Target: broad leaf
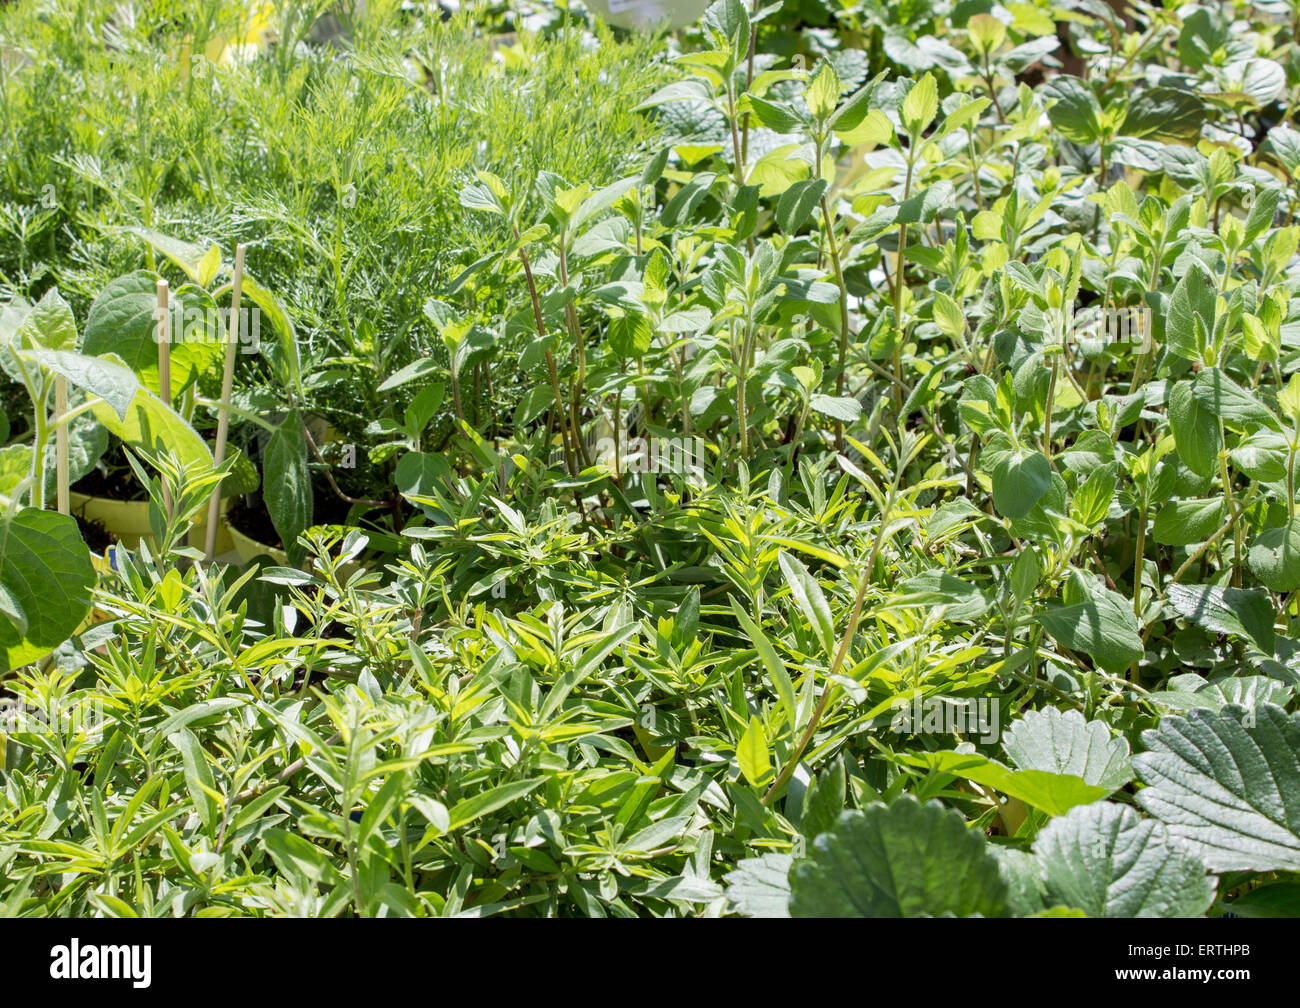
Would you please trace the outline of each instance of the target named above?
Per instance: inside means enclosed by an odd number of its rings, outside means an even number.
[[[1066,647],[1088,654],[1104,667],[1112,670],[1121,669],[1142,658],[1144,651],[1138,625],[1131,606],[1113,592],[1085,602],[1068,605],[1051,604],[1037,612],[1036,618],[1053,638]]]
[[[1289,592],[1300,588],[1300,519],[1293,519],[1284,526],[1265,530],[1253,539],[1247,553],[1247,563],[1251,570],[1265,586],[1277,592]]]
[[[1076,776],[1086,783],[1113,791],[1127,784],[1133,775],[1128,745],[1123,737],[1112,737],[1108,726],[1100,721],[1085,721],[1081,713],[1049,707],[1039,711],[1030,711],[1008,727],[1003,742],[1004,749],[1011,761],[1022,770],[1037,770]]]
[[[1265,653],[1271,655],[1274,649],[1274,625],[1276,613],[1267,593],[1259,590],[1246,590],[1215,586],[1173,584],[1168,589],[1168,600],[1181,616],[1213,633],[1228,633],[1252,640]]]
[[[1148,785],[1136,795],[1145,810],[1169,826],[1171,834],[1187,843],[1213,871],[1300,871],[1300,716],[1288,714],[1273,704],[1262,704],[1242,717],[1232,711],[1193,710],[1187,716],[1167,715],[1157,728],[1142,732],[1148,751],[1133,758],[1138,775]]]
[[[1068,815],[1050,821],[1034,841],[1033,850],[1042,871],[1046,902],[1080,908],[1091,917],[1202,917],[1215,898],[1215,884],[1204,863],[1174,840],[1162,824],[1140,817],[1131,807],[1104,802],[1073,809]]]
[[[89,553],[74,518],[29,507],[0,518],[0,585],[4,600],[0,617],[0,672],[6,673],[44,657],[75,633],[91,609],[91,591],[96,577]]]
[[[875,803],[863,811],[844,811],[834,829],[813,841],[808,859],[795,863],[791,873],[791,917],[873,917],[1002,916],[1006,909],[1006,887],[981,834],[968,828],[962,816],[934,802],[922,804],[908,794],[888,806]]]
[[[1089,784],[1077,775],[1038,769],[1013,769],[976,753],[941,751],[897,757],[903,762],[932,771],[956,775],[1001,792],[1042,810],[1052,816],[1063,815],[1075,806],[1092,803],[1108,796],[1116,788]]]
[[[297,543],[299,534],[311,525],[314,500],[307,457],[307,446],[300,414],[295,410],[289,413],[270,438],[264,456],[264,495],[268,512],[286,550],[296,564],[302,548]]]
[[[741,916],[759,918],[789,918],[790,881],[789,876],[793,860],[790,854],[770,853],[740,860],[735,870],[725,876],[727,899]]]

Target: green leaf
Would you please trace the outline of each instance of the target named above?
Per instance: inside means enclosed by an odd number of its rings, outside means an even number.
[[[211,467],[213,463],[212,455],[205,441],[177,412],[143,387],[138,387],[124,416],[118,414],[111,403],[100,401],[91,406],[96,419],[112,433],[127,444],[141,448],[148,454],[160,455],[171,451],[186,466]]]
[[[793,727],[797,727],[798,709],[794,687],[787,670],[761,626],[746,613],[734,597],[731,600],[733,612],[752,643],[779,697],[788,723]],[[698,592],[695,597],[698,601]]]
[[[1071,517],[1089,529],[1096,528],[1107,516],[1110,504],[1114,496],[1118,475],[1118,467],[1116,463],[1109,463],[1096,468],[1076,492],[1071,502]]]
[[[778,555],[779,565],[784,575],[792,597],[820,643],[826,656],[830,657],[835,645],[834,621],[828,604],[818,582],[798,559],[782,550]]]
[[[1173,143],[1192,141],[1199,136],[1207,112],[1205,104],[1195,92],[1166,86],[1141,89],[1129,103],[1121,132],[1127,136]]]
[[[298,880],[300,884],[320,883],[327,880],[335,874],[328,852],[299,835],[279,829],[267,829],[261,835],[261,841],[280,872],[289,878]]]
[[[157,273],[139,271],[116,278],[106,285],[91,305],[82,348],[86,355],[116,354],[155,395],[159,388],[158,368]],[[170,354],[173,394],[178,395],[199,376],[216,370],[224,357],[224,336],[215,313],[215,304],[204,292],[189,288],[173,292],[169,301],[168,337],[171,341]]]
[[[937,83],[933,75],[928,72],[911,87],[901,105],[900,115],[903,126],[914,137],[919,137],[932,123],[939,110]]]
[[[783,193],[778,201],[774,217],[782,231],[788,235],[795,235],[817,209],[821,198],[827,190],[828,184],[823,177],[794,183]]]
[[[546,777],[535,777],[520,781],[495,786],[457,804],[451,809],[449,831],[456,830],[491,812],[498,810],[511,802],[528,794],[550,779]]]
[[[1066,647],[1088,654],[1104,667],[1113,671],[1119,670],[1141,659],[1144,653],[1140,632],[1131,604],[1119,596],[1109,592],[1088,601],[1069,605],[1052,604],[1038,611],[1036,618],[1053,638]]]
[[[607,334],[610,347],[616,355],[626,360],[640,357],[648,351],[652,342],[653,334],[649,319],[644,313],[630,312],[611,320]]]
[[[872,110],[871,103],[882,75],[870,80],[845,101],[830,119],[828,124],[830,128],[841,135],[851,133],[861,125]]]
[[[1083,909],[1090,917],[1201,917],[1214,901],[1216,882],[1207,873],[1205,864],[1179,844],[1162,824],[1141,818],[1131,807],[1112,803],[1098,803],[1079,807],[1047,824],[1034,841],[1033,850],[1043,873],[1046,902]]]
[[[737,862],[736,869],[725,876],[727,899],[741,916],[756,918],[789,918],[790,881],[789,876],[793,860],[790,854],[770,853],[756,857],[746,858]]]
[[[1300,372],[1293,375],[1279,396],[1279,407],[1286,418],[1294,424],[1300,421]]]
[[[89,356],[70,351],[36,349],[20,352],[21,357],[67,379],[70,384],[104,400],[122,422],[125,418],[136,396],[142,387],[135,374],[116,359]]]
[[[97,580],[89,553],[74,518],[52,512],[27,508],[0,517],[0,587],[3,591],[8,615],[0,614],[0,674],[43,658],[75,633],[90,611],[91,590]]]
[[[1092,803],[1108,796],[1115,788],[1087,783],[1077,775],[1038,769],[1013,769],[979,754],[947,751],[898,756],[902,762],[933,772],[950,774],[970,780],[1018,799],[1053,816],[1062,815],[1079,805]]]
[[[811,397],[809,405],[813,412],[847,423],[853,423],[861,417],[862,409],[861,403],[855,398],[847,396],[838,397],[821,394],[816,394]]]
[[[762,126],[779,134],[791,134],[799,132],[803,127],[804,123],[790,106],[776,103],[751,95],[747,99],[754,117]]]
[[[1217,287],[1208,270],[1197,260],[1193,260],[1184,275],[1177,283],[1170,299],[1165,332],[1169,350],[1181,357],[1194,361],[1201,360],[1204,348],[1197,326],[1199,321],[1205,334],[1213,333],[1216,309]]]
[[[1146,811],[1167,825],[1171,834],[1188,845],[1214,872],[1241,871],[1259,872],[1300,870],[1300,716],[1287,714],[1282,708],[1265,702],[1242,717],[1227,711],[1194,710],[1186,716],[1165,716],[1157,728],[1142,732],[1148,750],[1133,759],[1138,775],[1148,786],[1137,793],[1137,800]]]
[[[194,734],[187,728],[181,728],[167,738],[181,755],[187,789],[204,827],[210,831],[217,821],[218,809],[215,796],[216,784],[205,751]]]
[[[205,256],[203,248],[199,245],[183,241],[142,226],[125,226],[121,230],[140,238],[161,253],[186,274],[191,282],[199,282]]]
[[[765,784],[773,772],[770,747],[761,720],[756,716],[751,716],[747,729],[737,745],[736,755],[738,765],[746,780],[753,786],[757,787]]]
[[[264,355],[268,357],[276,367],[279,379],[301,399],[305,398],[302,380],[301,367],[296,331],[288,314],[274,294],[262,286],[246,273],[243,280],[243,292],[269,320],[276,337],[275,345],[263,340],[261,346]]]
[[[1071,76],[1057,76],[1045,88],[1045,96],[1051,103],[1047,110],[1048,118],[1067,140],[1080,144],[1089,144],[1097,141],[1101,135],[1100,117],[1101,109],[1094,94],[1080,78]]]
[[[980,833],[969,829],[961,816],[933,801],[923,804],[907,794],[888,806],[876,803],[861,811],[844,811],[834,829],[814,840],[808,860],[797,861],[791,871],[791,917],[873,918],[1002,916],[1006,909],[1006,887]]]
[[[1039,452],[1020,448],[1004,448],[1000,440],[985,449],[980,463],[992,476],[994,504],[1000,514],[1011,519],[1024,517],[1037,505],[1051,487],[1052,479],[1051,467],[1046,457]]]
[[[1151,697],[1165,709],[1176,712],[1204,709],[1218,711],[1229,705],[1250,709],[1268,702],[1282,707],[1289,703],[1293,695],[1292,689],[1284,683],[1266,676],[1234,676],[1211,683],[1195,673],[1185,673],[1169,678],[1167,689],[1151,693]]]
[[[1278,421],[1271,411],[1252,393],[1239,386],[1221,370],[1215,367],[1201,369],[1193,384],[1192,391],[1199,404],[1227,426],[1249,432],[1257,427],[1280,428]]]
[[[991,14],[985,13],[979,13],[970,17],[967,23],[967,27],[972,39],[984,53],[991,53],[998,49],[1006,38],[1007,30],[1003,22]]]
[[[298,564],[302,549],[297,542],[299,534],[311,525],[314,501],[307,456],[307,448],[301,416],[297,410],[292,410],[271,436],[264,455],[264,497],[268,512],[286,550],[293,562]]]
[[[1226,500],[1206,500],[1171,501],[1163,506],[1157,515],[1153,527],[1154,542],[1164,545],[1182,546],[1207,541],[1222,524],[1227,512]]]
[[[1262,482],[1271,482],[1283,480],[1286,475],[1289,448],[1286,437],[1276,431],[1264,428],[1258,428],[1242,438],[1229,453],[1229,459],[1235,467],[1252,479]]]
[[[77,330],[74,316],[71,309],[59,294],[56,288],[51,288],[24,318],[17,331],[16,342],[19,347],[72,351],[76,348]]]
[[[1038,711],[1030,711],[1008,727],[1003,742],[1008,758],[1022,770],[1036,770],[1075,776],[1090,785],[1114,791],[1127,784],[1133,775],[1128,744],[1122,736],[1113,738],[1107,725],[1101,721],[1085,721],[1081,713],[1048,707]]]
[[[376,392],[385,392],[401,386],[411,381],[442,373],[445,369],[432,358],[421,358],[404,367],[383,381],[377,388]]]
[[[1247,564],[1256,577],[1268,588],[1277,592],[1289,592],[1300,588],[1300,517],[1280,527],[1265,530],[1253,539],[1247,552]]]
[[[910,577],[896,586],[889,606],[917,606],[933,609],[943,608],[945,621],[979,621],[994,604],[977,585],[958,575],[938,570],[930,570]]]
[[[1168,415],[1178,455],[1192,472],[1203,477],[1210,477],[1217,470],[1218,454],[1222,444],[1218,422],[1215,415],[1194,396],[1191,380],[1173,383],[1170,389]]]
[[[1226,905],[1234,916],[1244,918],[1300,918],[1300,884],[1275,882],[1266,884],[1241,895]]]
[[[817,120],[826,120],[836,110],[841,90],[840,80],[831,61],[823,61],[809,83],[804,96],[808,109]]]
[[[1267,593],[1259,590],[1246,590],[1217,586],[1172,584],[1168,590],[1168,601],[1181,616],[1213,633],[1227,633],[1251,640],[1267,655],[1274,653],[1276,611]]]

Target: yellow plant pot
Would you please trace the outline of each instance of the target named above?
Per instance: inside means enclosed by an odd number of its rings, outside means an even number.
[[[70,497],[71,512],[75,515],[102,525],[127,549],[137,549],[141,539],[147,539],[152,546],[155,541],[149,521],[149,503],[145,501],[123,501],[71,492]],[[229,505],[229,497],[221,500],[215,551],[218,555],[236,549],[225,515]],[[207,525],[206,507],[192,524],[188,538],[188,545],[200,549],[205,549]]]
[[[92,551],[90,555],[92,565],[99,577],[111,574],[113,570],[112,560],[110,556],[97,554]],[[80,634],[96,624],[111,618],[111,614],[95,608],[93,606],[76,632]],[[108,550],[115,549],[111,545]]]
[[[287,555],[284,551],[274,547],[260,543],[248,536],[232,525],[226,525],[227,531],[233,543],[233,548],[239,557],[241,563],[247,564],[260,555],[267,555],[279,566],[290,566]]]
[[[275,565],[286,567],[293,567],[285,551],[259,542],[248,536],[232,525],[227,525],[228,530],[234,542],[234,548],[242,564],[248,564],[261,555],[269,556]],[[340,580],[345,581],[364,568],[356,562],[348,562],[339,569]]]

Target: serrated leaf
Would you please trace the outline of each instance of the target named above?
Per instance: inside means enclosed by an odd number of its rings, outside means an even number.
[[[807,860],[797,861],[791,871],[791,917],[884,918],[958,916],[1002,916],[1006,909],[1006,887],[981,835],[969,829],[961,816],[933,801],[923,804],[907,794],[890,805],[874,804],[861,811],[844,811],[834,829],[815,839]]]
[[[1082,909],[1091,917],[1201,917],[1214,901],[1216,882],[1207,873],[1206,865],[1173,839],[1163,824],[1142,818],[1129,806],[1103,802],[1072,809],[1069,813],[1048,823],[1036,838],[1032,849],[1042,869],[1046,901]]]
[[[1049,707],[1039,711],[1031,711],[1009,725],[1002,743],[1009,759],[1021,770],[1038,770],[1077,776],[1087,784],[1115,791],[1129,782],[1133,775],[1128,745],[1123,737],[1112,737],[1109,727],[1102,721],[1085,721],[1082,713]]]
[[[725,876],[726,897],[740,915],[753,918],[790,918],[789,906],[790,890],[789,874],[794,858],[789,854],[770,853],[755,857],[742,859],[737,864],[736,869]]]
[[[1187,716],[1167,715],[1157,728],[1142,732],[1148,751],[1133,758],[1138,775],[1148,786],[1137,793],[1137,801],[1205,861],[1211,871],[1300,871],[1300,718],[1272,704],[1262,704],[1242,718],[1229,711],[1192,710]]]

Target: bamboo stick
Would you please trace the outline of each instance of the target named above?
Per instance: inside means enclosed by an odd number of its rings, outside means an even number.
[[[236,246],[232,285],[232,301],[228,329],[216,439],[214,449],[214,462],[219,466],[224,460],[226,452],[230,414],[229,409],[233,385],[233,377],[239,334],[238,327],[246,246],[242,243]],[[211,562],[214,558],[220,499],[220,483],[213,490],[208,509],[205,543],[206,561]]]
[[[68,388],[67,379],[60,375],[55,377],[55,417],[59,425],[56,430],[56,458],[57,506],[59,513],[66,515],[70,514],[69,438],[67,424],[59,422],[68,410]]]
[[[171,390],[170,347],[171,340],[169,302],[169,288],[166,280],[160,279],[157,283],[157,303],[158,325],[157,335],[159,375],[159,395],[164,404],[171,406]],[[167,519],[170,524],[173,517],[173,503],[169,486],[164,476],[162,483],[163,496]]]

